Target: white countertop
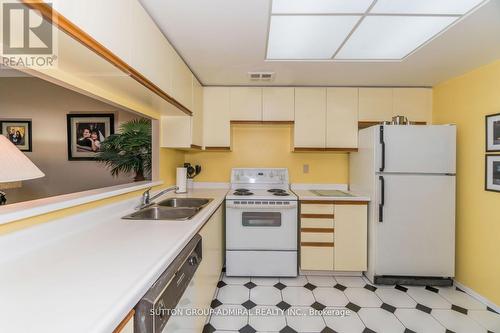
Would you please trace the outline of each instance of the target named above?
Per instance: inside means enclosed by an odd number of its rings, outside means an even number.
[[[130,213],[138,202],[136,198],[108,205],[0,237],[0,332],[19,333],[71,333],[111,332],[134,306],[189,241],[223,202],[227,189],[196,189],[189,193],[182,195],[167,194],[160,199],[174,196],[185,197],[214,198],[214,200],[190,221],[140,221],[122,220],[121,217]]]
[[[310,190],[300,189],[294,189],[293,192],[298,196],[299,200],[310,200],[333,201],[370,201],[370,198],[368,196],[360,195],[349,191],[341,190],[352,195],[353,196],[321,196],[314,193]]]

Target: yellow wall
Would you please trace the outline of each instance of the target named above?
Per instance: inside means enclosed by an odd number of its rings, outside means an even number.
[[[291,142],[293,131],[293,127],[289,125],[232,125],[233,150],[229,152],[190,152],[186,154],[185,161],[194,164],[200,164],[203,169],[201,173],[195,180],[210,182],[230,182],[230,172],[232,167],[284,167],[289,168],[291,182],[298,183],[339,183],[346,184],[348,180],[348,153],[334,153],[330,152],[320,153],[291,153]],[[303,173],[303,164],[309,164],[309,173]]]
[[[458,132],[457,145],[457,175],[456,276],[457,280],[495,303],[500,305],[500,261],[498,257],[500,250],[500,222],[499,213],[500,193],[484,191],[485,149],[485,115],[490,114],[500,113],[500,60],[440,84],[434,88],[433,97],[433,121],[438,124],[449,123],[456,123]]]
[[[141,190],[113,197],[98,201],[85,204],[70,208],[25,219],[2,225],[0,225],[0,235],[19,230],[59,218],[78,213],[83,211],[130,198],[140,195],[143,191]],[[184,156],[183,152],[171,149],[167,149],[161,148],[159,157],[160,161],[160,179],[164,181],[164,185],[170,185],[175,183],[175,167],[183,165]]]

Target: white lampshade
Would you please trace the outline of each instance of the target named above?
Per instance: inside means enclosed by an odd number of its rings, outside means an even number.
[[[15,182],[32,179],[43,177],[46,175],[39,170],[33,162],[29,159],[12,143],[4,136],[0,134],[0,183],[6,183]]]

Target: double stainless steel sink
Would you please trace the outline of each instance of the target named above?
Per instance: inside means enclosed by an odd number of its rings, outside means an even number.
[[[171,198],[159,202],[148,205],[138,211],[123,217],[123,219],[134,220],[164,220],[187,221],[194,217],[199,211],[210,203],[214,199],[196,198]]]

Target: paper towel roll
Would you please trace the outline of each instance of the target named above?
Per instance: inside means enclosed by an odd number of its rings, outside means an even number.
[[[186,193],[187,191],[187,168],[181,167],[180,167],[176,169],[176,184],[178,188],[179,189],[175,192],[178,193]]]

